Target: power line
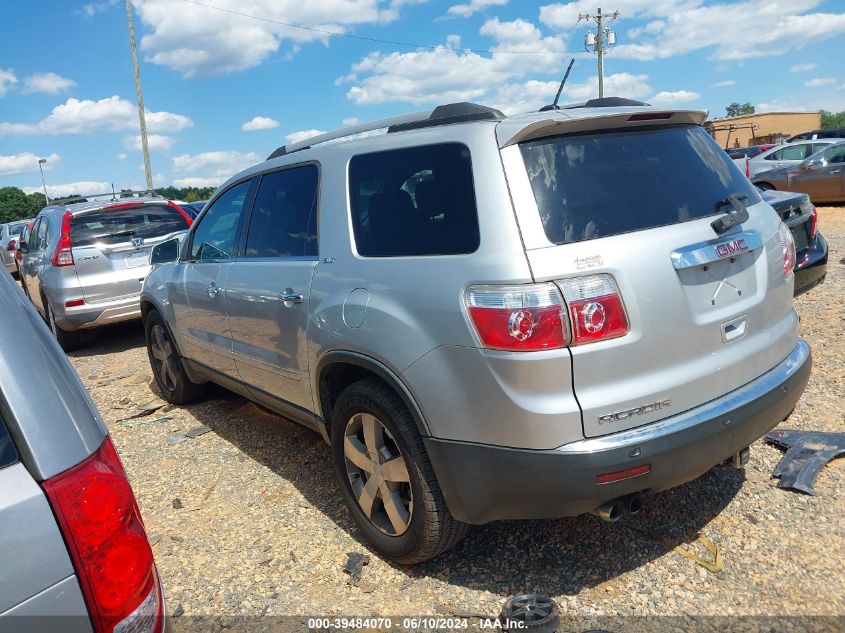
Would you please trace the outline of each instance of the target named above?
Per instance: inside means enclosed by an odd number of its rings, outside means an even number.
[[[521,54],[540,55],[544,54],[561,55],[567,55],[578,54],[567,51],[498,51],[460,47],[454,47],[447,45],[436,45],[407,42],[370,37],[284,22],[274,19],[245,13],[193,0],[180,0],[184,3],[215,10],[222,12],[291,28],[304,30],[321,34],[376,43],[414,48],[431,49],[429,50],[443,49],[458,52],[470,52],[480,54]]]

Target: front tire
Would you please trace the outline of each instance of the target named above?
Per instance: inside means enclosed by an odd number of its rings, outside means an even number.
[[[184,369],[181,357],[172,340],[169,330],[160,314],[152,309],[146,316],[144,320],[145,335],[149,361],[155,381],[165,400],[173,404],[181,405],[193,402],[203,397],[207,390],[207,384],[198,384],[191,381]]]
[[[415,423],[407,408],[394,391],[377,379],[368,378],[349,385],[339,396],[333,409],[331,431],[333,461],[343,497],[355,522],[366,538],[380,554],[399,563],[414,564],[436,557],[458,543],[466,534],[468,525],[455,520],[449,512]]]
[[[66,331],[61,329],[56,323],[54,314],[50,303],[45,298],[45,303],[47,314],[47,322],[50,329],[63,351],[68,352],[74,351],[80,347],[81,336],[79,331]]]

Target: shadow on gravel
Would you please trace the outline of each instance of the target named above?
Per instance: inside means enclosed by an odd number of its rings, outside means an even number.
[[[686,527],[701,530],[724,509],[744,483],[744,473],[724,465],[685,485],[647,498],[643,512],[614,524],[608,524],[591,515],[554,520],[498,522],[472,528],[464,541],[439,558],[413,567],[395,566],[411,578],[432,577],[449,584],[487,591],[503,596],[535,591],[551,595],[572,595],[585,588],[594,587],[664,555],[670,548],[623,525],[625,521],[650,532],[656,532],[682,543],[687,542]],[[271,413],[221,388],[214,388],[208,400],[191,406],[191,413],[221,437],[295,486],[305,499],[358,541],[362,551],[369,551],[344,506],[331,464],[329,450],[319,435]]]
[[[82,331],[81,338],[81,345],[79,349],[67,355],[72,358],[80,358],[105,354],[119,353],[135,348],[145,346],[145,338],[142,321],[139,319]]]

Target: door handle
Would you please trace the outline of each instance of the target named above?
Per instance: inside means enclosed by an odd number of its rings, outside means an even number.
[[[213,282],[208,285],[207,291],[210,298],[214,298],[218,295],[221,290],[222,289]]]
[[[837,169],[830,172],[832,174],[837,174],[841,172],[841,169]]]
[[[280,298],[282,302],[287,303],[299,304],[303,302],[303,295],[295,293],[292,288],[287,288],[280,294]]]

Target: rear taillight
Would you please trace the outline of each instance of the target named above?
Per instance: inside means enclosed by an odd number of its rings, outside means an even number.
[[[568,341],[563,304],[558,290],[552,283],[521,286],[471,286],[466,293],[466,302],[469,315],[483,346],[488,348],[513,351],[532,351],[565,347]]]
[[[750,167],[749,160],[746,156],[745,165],[745,174],[747,178],[750,178]]]
[[[186,222],[186,223],[189,228],[192,224],[193,220],[189,214],[177,204],[172,201],[168,201],[168,205],[172,207],[177,210]]]
[[[61,228],[61,232],[59,240],[51,261],[52,265],[56,267],[69,266],[74,264],[70,234],[70,228],[72,217],[71,212],[67,212],[62,216]]]
[[[788,277],[793,271],[796,261],[796,251],[794,239],[789,228],[782,222],[779,227],[779,241],[782,249],[784,277]]]
[[[572,345],[576,345],[620,337],[629,332],[629,325],[623,301],[613,277],[607,273],[563,280],[559,283],[568,307],[572,330]]]
[[[97,633],[128,631],[148,633],[160,632],[163,627],[163,603],[152,553],[134,495],[110,438],[106,437],[100,448],[82,463],[44,482],[44,487],[66,541]]]
[[[16,247],[16,243],[17,241],[15,237],[8,242],[7,247],[7,251],[15,251]]]
[[[815,238],[817,233],[817,211],[814,205],[811,208],[810,229],[810,233],[809,237],[811,240]]]

